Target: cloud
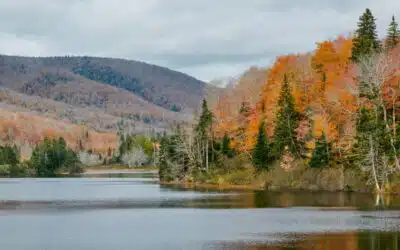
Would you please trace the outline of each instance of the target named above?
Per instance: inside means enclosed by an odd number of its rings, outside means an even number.
[[[0,53],[37,56],[70,55],[85,55],[118,57],[149,62],[185,72],[204,80],[227,75],[233,76],[253,65],[267,65],[279,54],[312,50],[317,41],[332,38],[340,34],[346,34],[354,30],[360,14],[369,6],[377,19],[380,35],[384,35],[392,14],[400,12],[400,2],[396,0],[349,0],[345,1],[327,0],[305,0],[301,1],[285,0],[221,0],[217,1],[185,0],[112,0],[18,0],[12,1],[0,0]]]

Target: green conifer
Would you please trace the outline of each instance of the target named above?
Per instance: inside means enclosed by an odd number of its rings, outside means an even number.
[[[371,11],[367,8],[363,14],[360,17],[358,24],[358,28],[354,37],[353,42],[352,55],[351,57],[352,61],[357,62],[359,61],[361,57],[370,55],[372,53],[376,52],[380,50],[380,45],[376,29],[375,19]]]
[[[295,106],[294,98],[291,92],[291,89],[286,75],[285,74],[278,102],[279,112],[278,110],[276,121],[274,135],[274,141],[273,154],[275,158],[279,159],[282,155],[286,147],[288,148],[289,152],[296,156],[300,156],[301,148],[301,143],[297,140],[296,135],[296,129],[298,126],[300,117],[298,112],[296,111]]]
[[[265,123],[266,122],[262,121],[259,126],[257,141],[257,142],[253,150],[253,158],[252,156],[253,165],[258,169],[268,169],[268,164],[270,160],[270,147],[267,136],[265,128]]]
[[[326,139],[325,135],[323,135],[317,139],[315,148],[313,151],[311,159],[308,165],[312,168],[320,168],[327,167],[329,166],[330,154],[331,147],[330,143],[327,142]]]
[[[392,19],[388,29],[388,33],[386,43],[386,48],[390,50],[396,47],[399,41],[400,35],[400,31],[398,28],[398,24],[395,19],[395,17],[393,14]]]

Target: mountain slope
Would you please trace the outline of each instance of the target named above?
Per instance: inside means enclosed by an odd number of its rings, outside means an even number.
[[[98,83],[110,85],[120,89],[126,90],[132,93],[148,102],[172,111],[182,111],[188,113],[192,113],[198,106],[204,94],[205,83],[187,75],[161,67],[140,62],[127,60],[89,57],[58,57],[38,58],[7,56],[0,56],[0,85],[5,86],[26,94],[50,97],[56,85],[67,84],[78,81],[83,82],[90,80]],[[64,97],[51,96],[57,100],[61,99]]]

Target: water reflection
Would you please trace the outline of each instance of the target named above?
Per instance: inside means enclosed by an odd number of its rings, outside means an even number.
[[[241,249],[256,250],[400,250],[400,233],[386,232],[348,232],[346,233],[314,234],[300,234],[285,236],[288,238],[292,238],[292,240],[288,239],[287,241],[277,243],[267,244],[237,243],[218,243],[213,246],[214,249],[222,249],[237,250]]]
[[[2,237],[0,249],[27,250],[56,249],[60,250],[79,249],[96,249],[100,250],[119,249],[271,249],[379,250],[399,250],[400,216],[400,197],[388,198],[383,207],[375,207],[375,196],[355,193],[301,192],[226,191],[200,188],[188,189],[181,186],[158,185],[153,175],[139,174],[125,174],[120,175],[113,173],[108,178],[102,174],[97,177],[50,179],[0,179],[0,230]]]
[[[271,192],[265,191],[224,191],[213,188],[186,188],[180,185],[161,185],[160,188],[164,191],[175,191],[180,192],[190,190],[206,193],[211,192],[218,192],[227,194],[231,193],[240,193],[240,205],[237,201],[238,197],[232,196],[227,196],[224,198],[232,200],[233,207],[254,208],[279,207],[316,207],[336,209],[359,210],[366,210],[377,209],[381,210],[388,209],[400,209],[400,196],[387,196],[380,198],[386,202],[376,205],[376,198],[374,194],[347,192],[318,192],[296,191]]]

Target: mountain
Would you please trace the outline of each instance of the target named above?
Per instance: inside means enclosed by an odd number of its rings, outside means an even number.
[[[136,95],[135,101],[139,102],[137,97],[147,102],[158,106],[168,110],[190,113],[197,108],[204,94],[205,83],[185,74],[162,67],[141,62],[118,59],[87,57],[53,57],[41,58],[6,56],[0,56],[0,85],[5,86],[26,94],[43,96],[63,101],[66,97],[64,93],[54,96],[54,90],[61,89],[60,85],[68,84],[68,88],[74,84],[81,83],[85,84],[89,80],[96,83],[109,85],[132,93]]]
[[[67,118],[71,123],[86,124],[92,129],[99,131],[106,131],[130,128],[134,131],[139,132],[152,129],[165,129],[177,121],[190,121],[191,117],[205,95],[207,85],[203,82],[185,74],[165,68],[141,62],[118,59],[87,57],[53,57],[41,58],[10,56],[0,55],[0,94],[3,93],[0,105],[7,104],[9,109],[27,112],[31,111],[38,115],[55,118]]]
[[[221,78],[217,78],[210,81],[209,84],[219,88],[224,88],[228,87],[228,88],[234,85],[238,80],[237,78],[233,77],[223,77]]]
[[[121,131],[131,133],[144,133],[153,135],[166,130],[178,122],[192,122],[194,113],[209,89],[209,85],[188,75],[162,67],[141,62],[119,59],[88,57],[25,57],[0,55],[0,145],[9,143],[18,145],[22,148],[30,148],[45,137],[49,135],[65,137],[70,147],[76,147],[78,140],[82,145],[82,133],[90,135],[83,144],[85,149],[103,153],[110,148],[115,149],[117,142],[116,132]]]

